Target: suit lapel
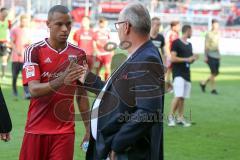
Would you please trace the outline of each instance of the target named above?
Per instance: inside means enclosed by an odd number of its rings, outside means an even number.
[[[106,87],[106,91],[112,83],[115,78],[116,80],[116,78],[127,65],[131,58],[130,56],[116,71],[114,71],[109,79],[110,83],[109,81],[107,86]]]
[[[117,70],[114,71],[109,80],[110,81],[107,86],[106,89],[107,90],[112,83],[112,80],[116,79],[116,78],[127,65],[130,61],[131,61],[140,53],[141,53],[144,48],[146,48],[146,46],[151,45],[152,45],[152,43],[151,40],[148,41],[145,43],[132,54]]]

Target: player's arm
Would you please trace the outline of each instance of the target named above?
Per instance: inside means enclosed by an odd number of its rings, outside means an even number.
[[[84,141],[88,141],[90,136],[90,127],[89,122],[90,118],[89,101],[88,102],[87,91],[83,88],[82,84],[81,86],[77,87],[76,94],[76,100],[81,116],[83,122],[85,127],[85,132],[86,130],[85,136],[83,137],[82,144]]]
[[[41,83],[40,80],[33,80],[28,82],[29,90],[32,97],[38,97],[46,95],[55,91],[64,85],[69,85],[74,84],[72,83],[80,78],[81,78],[81,73],[82,75],[83,69],[78,65],[74,65],[74,62],[71,62],[67,69],[66,69],[62,75],[55,79],[51,81],[45,83]]]
[[[192,63],[194,61],[194,57],[193,56],[186,58],[178,57],[176,52],[174,51],[172,51],[171,54],[171,62],[176,63],[186,63],[184,62]]]
[[[52,93],[52,90],[49,83],[40,83],[40,81],[38,80],[35,80],[28,82],[29,89],[31,96],[32,97],[36,98],[37,97],[43,96],[49,94],[51,91]]]
[[[82,85],[78,87],[77,86],[76,95],[76,101],[78,105],[79,110],[81,114],[82,120],[83,120],[86,131],[89,131],[89,103],[88,99],[87,92]]]

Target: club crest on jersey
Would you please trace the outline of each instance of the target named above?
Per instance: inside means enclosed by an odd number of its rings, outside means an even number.
[[[27,66],[26,69],[26,78],[34,77],[35,75],[35,70],[34,66]]]
[[[78,63],[78,60],[76,55],[69,55],[68,58],[70,62],[73,61],[76,63]]]

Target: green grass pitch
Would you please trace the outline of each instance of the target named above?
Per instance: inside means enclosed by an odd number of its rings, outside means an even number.
[[[240,57],[236,56],[223,56],[221,64],[220,75],[217,79],[217,87],[220,94],[216,96],[210,94],[210,89],[208,88],[205,94],[200,91],[199,84],[199,80],[206,78],[209,73],[207,66],[203,61],[203,56],[199,61],[192,65],[192,80],[193,82],[191,98],[185,102],[185,114],[188,119],[189,117],[191,107],[192,119],[196,124],[189,128],[183,128],[179,126],[172,128],[167,127],[165,119],[164,128],[165,159],[168,160],[238,160],[240,156],[239,157],[240,142],[239,138],[240,130],[240,63]],[[7,82],[1,85],[11,116],[13,123],[13,129],[11,133],[11,141],[7,143],[3,142],[0,142],[0,160],[17,160],[21,146],[29,101],[20,99],[16,101],[13,100],[11,89],[11,78],[10,73],[8,73]],[[76,121],[76,137],[74,159],[77,160],[83,160],[85,154],[80,148],[80,143],[84,133],[84,128],[81,121]],[[169,93],[166,94],[165,107],[165,116],[168,113],[173,95]],[[19,80],[18,84],[20,94],[22,91],[21,82]],[[7,69],[10,71],[10,67]]]

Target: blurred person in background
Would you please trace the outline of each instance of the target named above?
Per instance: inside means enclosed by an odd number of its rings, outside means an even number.
[[[26,15],[21,15],[20,20],[20,25],[16,27],[11,30],[11,36],[12,56],[12,88],[14,99],[18,99],[17,83],[17,79],[20,72],[21,73],[23,67],[24,57],[24,53],[25,49],[31,42],[30,33],[29,35],[30,29],[29,27],[30,17]],[[30,99],[30,94],[27,86],[24,86],[24,95],[26,99]]]
[[[166,64],[167,70],[165,75],[166,79],[165,77],[166,85],[166,90],[167,92],[172,91],[173,87],[171,81],[172,66],[171,61],[171,52],[173,41],[174,41],[179,38],[180,22],[178,21],[172,21],[170,25],[171,27],[171,28],[167,33],[165,38],[166,44]]]
[[[88,16],[84,16],[82,20],[81,27],[81,28],[74,33],[73,39],[77,44],[77,45],[85,51],[87,55],[87,60],[89,69],[92,70],[92,69],[94,62],[94,57],[93,59],[94,53],[93,55],[94,49],[93,45],[94,39],[94,32],[90,27],[90,18]]]
[[[161,53],[161,57],[166,57],[164,56],[165,54],[165,40],[163,35],[159,33],[160,27],[161,25],[160,18],[156,17],[153,17],[151,20],[151,25],[150,38],[155,46],[158,48],[160,53]],[[165,58],[163,58],[163,61],[165,65]]]
[[[97,75],[100,75],[101,68],[103,67],[105,68],[104,79],[105,77],[105,81],[109,76],[111,72],[111,65],[112,55],[112,51],[107,51],[105,47],[107,46],[105,45],[109,42],[110,36],[110,31],[107,27],[108,25],[108,21],[104,18],[100,18],[99,21],[99,28],[96,29],[95,34],[95,40],[94,47],[99,65],[96,70]]]
[[[10,40],[9,31],[11,27],[11,22],[7,19],[8,13],[8,9],[6,8],[1,8],[0,11],[0,55],[2,58],[2,74],[1,76],[2,80],[5,80],[5,75],[7,67],[7,65],[9,54],[10,53],[8,49],[9,46],[10,48]]]
[[[212,23],[212,29],[206,34],[205,41],[205,61],[208,65],[210,69],[211,73],[209,77],[201,82],[200,83],[201,90],[204,92],[206,91],[206,86],[210,81],[211,92],[212,94],[217,95],[218,93],[216,89],[216,84],[215,80],[219,73],[220,61],[219,43],[220,35],[219,28],[219,24],[217,20],[213,18]]]
[[[175,124],[177,123],[183,125],[184,127],[188,127],[191,126],[191,123],[187,122],[184,117],[184,103],[185,99],[190,97],[191,87],[190,66],[194,61],[198,59],[198,55],[193,55],[192,49],[192,45],[191,43],[187,41],[192,35],[192,30],[190,25],[184,25],[182,28],[182,37],[177,39],[178,40],[173,41],[172,45],[171,54],[172,69],[173,77],[173,83],[174,99],[172,100],[172,104],[170,112],[168,118],[168,126],[172,127],[177,125]],[[179,117],[175,118],[175,112],[178,111],[178,116]]]
[[[72,25],[72,20],[69,9],[61,5],[56,5],[51,8],[48,13],[48,18],[46,23],[50,32],[50,37],[29,46],[25,51],[23,73],[23,79],[24,85],[28,85],[31,94],[31,98],[21,150],[19,158],[21,160],[73,160],[75,133],[75,121],[74,106],[74,100],[75,96],[85,126],[86,132],[83,141],[87,141],[89,137],[88,114],[89,109],[88,106],[82,105],[83,103],[82,97],[87,96],[82,94],[84,89],[77,81],[79,79],[82,72],[79,65],[86,64],[86,55],[84,51],[78,47],[68,42],[68,37],[70,33]]]

